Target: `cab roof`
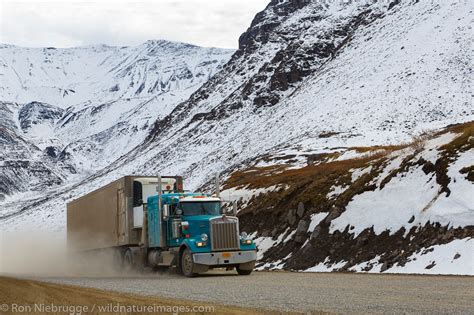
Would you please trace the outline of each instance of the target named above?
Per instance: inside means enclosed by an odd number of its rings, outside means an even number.
[[[213,197],[207,194],[199,193],[168,193],[164,192],[162,196],[164,202],[170,202],[174,203],[179,201],[180,202],[210,202],[221,201],[221,199],[216,197]],[[149,199],[156,199],[158,198],[157,194],[149,197]]]
[[[216,197],[202,196],[187,196],[179,199],[180,202],[210,202],[221,201],[221,199]]]

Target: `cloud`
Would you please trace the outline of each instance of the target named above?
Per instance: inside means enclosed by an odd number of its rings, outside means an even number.
[[[59,0],[42,1],[34,0],[2,0],[0,4],[0,42],[30,47],[42,47],[46,46],[63,47],[98,44],[117,45],[136,45],[150,39],[164,39],[186,42],[204,46],[237,48],[239,35],[247,29],[256,13],[264,9],[270,0],[157,0],[153,1],[119,0],[87,0],[83,1],[73,0],[69,1]]]

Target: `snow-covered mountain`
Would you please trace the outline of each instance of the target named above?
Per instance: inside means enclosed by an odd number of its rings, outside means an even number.
[[[412,135],[427,130],[474,119],[471,90],[472,61],[469,41],[472,37],[468,25],[471,3],[466,1],[430,2],[425,1],[363,2],[330,1],[327,5],[310,1],[272,1],[266,9],[257,15],[250,28],[240,37],[240,48],[223,70],[215,76],[164,119],[157,121],[151,135],[153,139],[114,166],[132,172],[165,170],[186,175],[192,187],[200,186],[216,171],[226,172],[261,155],[283,156],[291,154],[323,153],[341,147],[394,143],[409,141]]]
[[[366,216],[360,213],[369,200],[383,200],[385,192],[357,199],[359,193],[343,195],[348,199],[334,203],[345,188],[357,182],[358,176],[347,175],[366,172],[370,164],[344,170],[345,182],[337,183],[340,168],[330,169],[331,177],[324,195],[316,198],[321,209],[304,210],[314,204],[306,204],[299,192],[292,192],[277,175],[289,167],[304,172],[313,164],[331,164],[335,157],[350,164],[362,157],[358,150],[374,152],[380,146],[404,149],[418,133],[474,120],[472,101],[472,2],[463,0],[435,1],[402,0],[384,1],[330,1],[272,0],[264,11],[257,14],[251,26],[239,39],[239,48],[221,69],[215,68],[202,86],[181,99],[146,119],[147,128],[134,134],[124,118],[115,120],[127,125],[122,130],[118,122],[110,130],[86,128],[79,118],[76,125],[66,106],[58,105],[64,112],[59,120],[70,140],[79,129],[91,130],[91,139],[69,143],[59,169],[94,170],[85,180],[73,179],[44,192],[13,196],[4,201],[1,224],[12,228],[26,221],[39,226],[47,224],[62,228],[65,222],[65,202],[126,174],[156,175],[160,173],[185,175],[188,189],[209,188],[209,180],[219,171],[228,182],[224,184],[231,199],[233,190],[247,190],[247,186],[232,185],[232,180],[243,170],[259,176],[275,178],[279,194],[295,197],[290,204],[274,198],[264,205],[276,212],[254,212],[255,204],[243,202],[240,207],[243,229],[254,234],[262,249],[262,268],[279,266],[294,269],[327,269],[341,262],[340,268],[354,270],[378,256],[383,257],[371,265],[387,263],[384,269],[400,261],[386,258],[383,249],[387,241],[382,223],[378,230],[369,209]],[[444,220],[447,216],[430,216],[429,233],[414,231],[407,239],[420,235],[427,242],[415,242],[417,249],[473,237],[474,210],[468,201],[454,209],[452,201],[436,211],[460,213],[455,227]],[[294,247],[310,238],[311,232],[300,233],[308,222],[316,231],[318,218],[334,225],[322,235],[330,243],[336,236],[342,250],[354,242],[367,243],[358,236],[373,225],[373,245],[366,248],[352,247],[364,253],[348,257],[337,252],[316,254],[318,250],[331,248],[312,242],[307,246]],[[395,164],[377,168],[394,174],[372,174],[375,188],[381,189],[379,180],[403,186],[416,187],[422,183],[405,174],[411,170],[418,179],[421,165],[401,166],[405,152],[397,151],[392,158]],[[122,108],[134,92],[147,93],[154,84],[136,84],[124,92],[119,78],[119,88],[93,79],[97,84],[90,90],[107,106]],[[433,184],[433,171],[428,171],[423,179],[434,187],[414,192],[415,199],[429,191],[425,197],[451,198],[442,183]],[[471,126],[461,155],[462,169],[471,167],[474,156]],[[463,180],[462,189],[452,183],[461,175],[447,172],[450,182],[446,188],[458,191],[465,202],[473,186],[471,180]],[[249,217],[261,218],[258,213],[272,218],[274,230],[256,225]],[[457,156],[438,162],[458,173]],[[303,178],[303,185],[318,186],[318,173]],[[257,200],[258,195],[272,186],[261,185],[246,195]],[[138,101],[133,113],[143,107],[143,115],[157,108]],[[100,152],[100,158],[86,165],[89,150]],[[5,88],[8,103],[23,98]],[[428,148],[411,159],[442,150],[439,146]],[[390,204],[401,197],[396,187],[391,190]],[[393,239],[408,253],[416,253],[403,247],[406,236]],[[418,210],[409,203],[400,219],[404,221],[407,213]],[[113,150],[125,142],[134,142],[118,153]],[[388,210],[380,214],[386,223],[393,214]],[[298,258],[288,256],[291,248],[297,248]],[[109,111],[96,121],[107,120],[114,111]],[[262,168],[277,171],[268,173],[251,172]],[[301,201],[303,205],[302,215],[294,215]],[[472,246],[472,240],[466,246],[458,246],[468,253]],[[101,138],[111,134],[113,140],[101,142]],[[81,92],[70,96],[81,102]],[[18,109],[6,108],[16,118]],[[230,52],[220,52],[223,60]],[[51,102],[46,97],[35,101]],[[41,111],[27,110],[39,116]],[[425,159],[435,165],[437,159]],[[347,225],[360,232],[346,230]],[[293,240],[299,228],[299,240]],[[109,95],[120,95],[117,101]],[[401,233],[398,225],[393,233]],[[71,118],[74,127],[67,127]],[[449,143],[455,139],[440,139]],[[140,72],[142,77],[151,70]],[[80,84],[70,89],[79,90]],[[308,194],[318,195],[309,189]]]
[[[2,149],[0,156],[2,163],[0,197],[17,192],[32,190],[37,191],[56,184],[79,180],[111,163],[145,139],[155,120],[165,116],[218,71],[229,59],[234,50],[199,47],[187,44],[159,40],[147,42],[136,47],[120,47],[98,46],[62,49],[50,48],[25,48],[7,45],[0,46],[0,96],[2,115]]]
[[[114,47],[103,45],[61,49],[57,48],[27,48],[8,45],[0,45],[1,58],[0,62],[2,83],[0,90],[3,101],[23,104],[35,101],[51,104],[63,108],[68,108],[73,105],[79,106],[93,102],[99,104],[120,99],[147,99],[151,97],[168,93],[179,94],[183,91],[198,87],[220,69],[234,51],[216,48],[204,48],[184,43],[161,40],[149,40],[141,45],[133,47]]]

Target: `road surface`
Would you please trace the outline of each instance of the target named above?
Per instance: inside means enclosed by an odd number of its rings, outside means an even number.
[[[77,314],[112,314],[116,313],[127,314],[149,314],[162,313],[199,315],[211,313],[235,315],[253,315],[268,314],[266,310],[217,305],[201,302],[186,301],[152,296],[143,296],[75,286],[44,282],[26,279],[21,279],[0,276],[0,314]],[[277,314],[277,312],[271,312],[270,314]]]
[[[235,305],[243,307],[253,307],[279,311],[306,312],[362,313],[459,314],[474,314],[474,277],[464,276],[448,276],[368,274],[267,272],[255,272],[249,276],[239,276],[232,272],[224,273],[218,271],[195,278],[187,278],[171,273],[159,273],[128,277],[100,278],[37,278],[37,280],[116,291],[141,295],[158,296],[168,298],[201,301],[223,305]]]

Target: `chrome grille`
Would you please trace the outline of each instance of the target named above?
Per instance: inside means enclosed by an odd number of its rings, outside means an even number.
[[[211,244],[212,250],[218,251],[221,250],[232,250],[239,249],[239,238],[238,223],[238,219],[234,217],[220,217],[211,220],[210,228],[211,240]]]

